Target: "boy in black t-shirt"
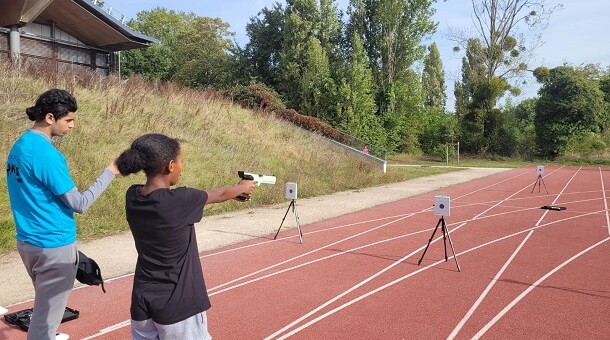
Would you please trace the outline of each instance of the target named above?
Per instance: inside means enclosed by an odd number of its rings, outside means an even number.
[[[116,164],[121,174],[126,175],[144,170],[147,178],[146,185],[132,185],[126,192],[126,215],[135,243],[138,255],[134,278],[131,307],[131,331],[133,339],[211,339],[207,327],[206,311],[211,305],[207,294],[199,257],[194,224],[201,221],[205,204],[222,202],[236,197],[243,193],[252,194],[255,185],[253,181],[242,180],[235,186],[204,191],[185,187],[170,189],[178,182],[182,169],[182,157],[178,140],[160,134],[147,134],[136,139],[128,150],[124,151],[117,160]]]

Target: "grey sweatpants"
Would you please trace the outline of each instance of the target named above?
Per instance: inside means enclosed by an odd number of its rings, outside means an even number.
[[[184,320],[173,324],[167,325],[158,324],[151,319],[140,321],[131,320],[131,328],[132,340],[172,340],[176,339],[185,340],[211,340],[212,338],[208,332],[207,319],[207,315],[205,311]]]
[[[42,248],[17,240],[17,248],[28,273],[32,280],[35,290],[34,306],[27,337],[28,340],[54,340],[56,332],[63,317],[68,298],[74,285],[77,268],[77,248],[76,243],[56,248]]]

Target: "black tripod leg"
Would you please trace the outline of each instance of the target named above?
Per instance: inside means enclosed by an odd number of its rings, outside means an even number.
[[[461,271],[460,268],[454,249],[450,236],[449,232],[446,226],[444,219],[443,220],[443,226],[449,240],[449,241],[454,258],[459,273]],[[446,248],[445,251],[446,253]]]
[[[532,192],[534,191],[537,184],[539,185],[539,179],[537,179],[534,184],[530,193],[534,193]]]
[[[418,262],[418,265],[420,265],[427,250],[430,244],[433,239],[436,232],[443,219],[439,219],[439,220],[433,232],[423,253]]]
[[[299,237],[301,245],[303,242],[303,236],[302,232],[301,227],[296,209],[296,204],[294,200],[293,201],[293,213],[294,213],[298,229]]]
[[[549,194],[548,190],[542,177],[541,176],[541,180],[544,186],[547,193],[548,194]]]
[[[280,231],[285,219],[287,215],[290,210],[290,208],[294,203],[294,201],[292,201],[289,205],[283,218],[279,228],[278,229],[274,238],[274,240],[276,239]]]
[[[448,234],[446,230],[446,225],[444,219],[443,217],[441,225],[441,229],[443,236],[444,249],[445,259],[446,263],[448,261],[447,248],[446,236],[448,236]]]

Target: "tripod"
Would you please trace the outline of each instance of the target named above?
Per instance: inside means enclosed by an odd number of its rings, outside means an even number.
[[[548,195],[549,193],[543,179],[541,174],[539,174],[537,178],[537,181],[535,182],[531,192],[529,193],[533,193],[534,189],[535,189],[536,185],[538,185],[539,191],[540,194],[540,182],[541,184],[541,181],[544,186],[547,193]]]
[[[292,199],[285,214],[279,227],[274,238],[274,240],[276,239],[280,231],[286,217],[291,207],[292,207],[292,210],[295,215],[297,225],[298,229],[300,242],[301,244],[303,243],[301,227],[296,209],[296,199]]]
[[[440,224],[442,229],[445,255],[445,261],[447,262],[448,260],[446,243],[446,239],[449,239],[450,246],[457,266],[458,272],[460,272],[460,268],[453,246],[444,218],[442,215],[436,226],[420,259],[419,260],[418,265],[420,265],[427,250]]]

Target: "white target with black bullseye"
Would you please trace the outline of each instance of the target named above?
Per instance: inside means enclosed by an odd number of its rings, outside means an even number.
[[[448,216],[450,215],[450,198],[449,196],[441,195],[436,195],[435,198],[434,207],[434,211],[435,215]]]

